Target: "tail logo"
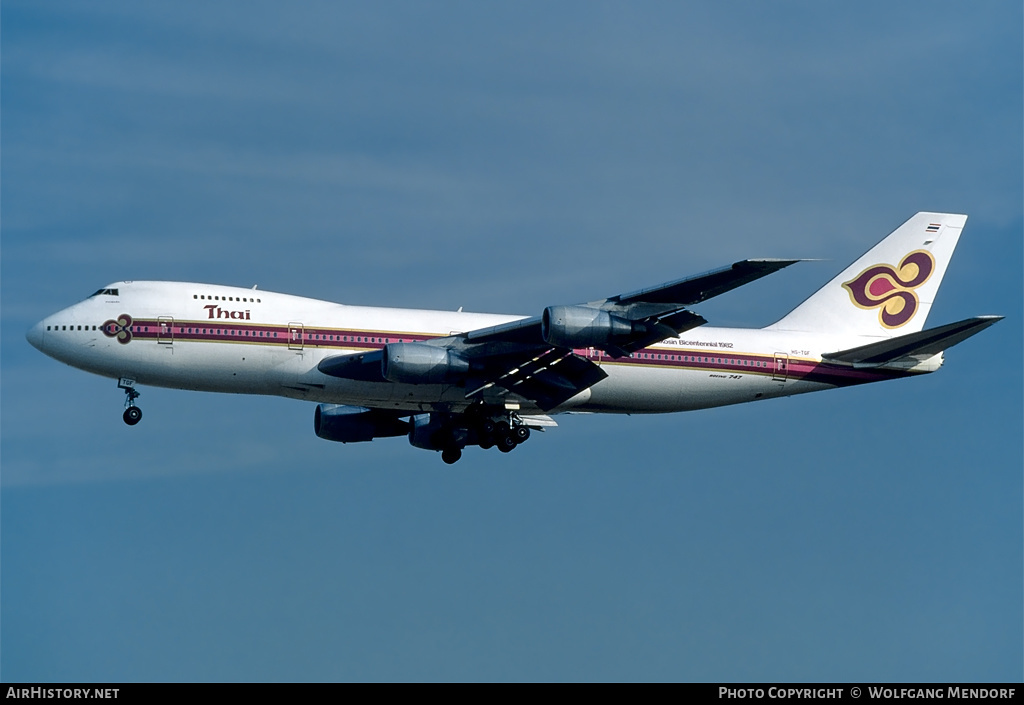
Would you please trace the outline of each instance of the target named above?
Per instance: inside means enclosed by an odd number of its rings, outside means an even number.
[[[919,300],[914,290],[922,285],[929,279],[935,268],[935,261],[932,255],[923,249],[907,254],[896,268],[887,264],[878,264],[867,268],[856,277],[842,285],[847,290],[854,305],[863,309],[879,308],[879,323],[887,329],[899,328],[909,322],[918,310]]]
[[[130,342],[133,336],[132,330],[133,320],[128,314],[121,314],[117,320],[109,320],[104,323],[102,327],[103,333],[109,337],[116,337],[119,343],[126,344]]]

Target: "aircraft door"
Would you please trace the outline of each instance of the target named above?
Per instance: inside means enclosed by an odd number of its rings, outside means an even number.
[[[173,345],[173,325],[174,321],[173,317],[167,316],[159,316],[157,323],[157,340],[158,344]]]
[[[773,376],[772,377],[773,381],[784,382],[788,379],[789,360],[788,355],[783,353],[775,353],[774,358]]]
[[[292,350],[302,351],[303,347],[304,332],[303,324],[298,322],[290,322],[288,325],[288,348]]]

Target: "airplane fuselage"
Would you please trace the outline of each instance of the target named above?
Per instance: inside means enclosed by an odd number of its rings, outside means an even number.
[[[325,375],[316,366],[330,356],[382,349],[388,343],[423,341],[519,320],[522,316],[351,306],[272,292],[205,284],[143,281],[113,283],[90,298],[40,321],[29,334],[29,341],[49,355],[68,364],[107,377],[133,380],[139,384],[200,391],[272,395],[326,403],[357,405],[412,413],[443,408],[458,413],[470,405],[464,384],[411,384],[360,381]],[[849,337],[756,329],[715,328],[705,325],[617,359],[597,348],[580,348],[574,352],[600,366],[609,376],[549,412],[657,413],[692,410],[783,396],[933,371],[941,365],[941,354],[900,368],[863,369],[823,362],[821,353],[857,343]]]

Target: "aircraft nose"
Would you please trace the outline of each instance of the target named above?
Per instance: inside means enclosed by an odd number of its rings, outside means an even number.
[[[40,351],[45,352],[44,348],[45,338],[45,327],[42,322],[39,322],[28,331],[26,335],[26,338],[31,345]]]

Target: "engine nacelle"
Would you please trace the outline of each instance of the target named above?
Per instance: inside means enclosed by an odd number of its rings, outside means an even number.
[[[409,422],[379,411],[361,407],[330,404],[321,404],[316,407],[314,422],[314,429],[317,436],[323,439],[345,443],[370,441],[375,438],[401,436],[409,432],[410,426]]]
[[[409,441],[411,445],[418,448],[437,451],[453,446],[461,447],[467,444],[466,429],[452,424],[450,419],[446,419],[439,413],[414,415],[410,420]]]
[[[584,306],[552,306],[544,309],[541,326],[541,335],[545,342],[553,346],[569,348],[599,347],[628,339],[634,332],[634,327],[632,322],[602,310]]]
[[[445,348],[421,343],[390,343],[384,346],[381,368],[382,376],[390,382],[416,384],[432,384],[454,382],[467,374],[470,369],[469,362],[458,354]]]

